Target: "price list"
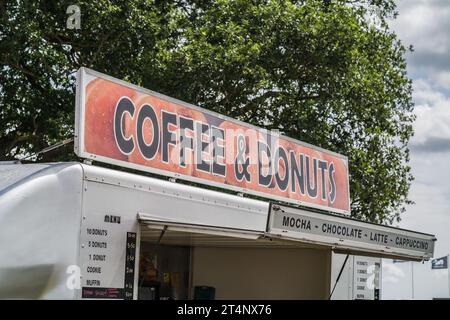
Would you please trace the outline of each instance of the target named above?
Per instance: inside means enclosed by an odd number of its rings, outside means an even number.
[[[133,300],[135,270],[136,248],[136,243],[137,237],[135,232],[126,232],[126,240],[122,232],[115,232],[105,229],[95,229],[87,228],[86,233],[87,237],[84,255],[85,259],[84,267],[87,272],[82,290],[82,298],[118,299]],[[117,271],[117,263],[122,264],[123,275],[123,288],[119,287],[120,285],[117,280],[111,281],[114,278]],[[125,248],[125,260],[122,252]]]
[[[127,234],[126,249],[125,268],[124,291],[124,299],[129,300],[133,299],[134,278],[135,272],[135,267],[136,245],[136,233],[128,232]]]

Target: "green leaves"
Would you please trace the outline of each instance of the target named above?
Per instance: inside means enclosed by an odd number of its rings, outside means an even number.
[[[398,219],[405,204],[411,179],[407,143],[412,133],[413,107],[411,100],[411,83],[406,74],[405,49],[388,27],[385,19],[396,14],[393,0],[329,1],[256,1],[240,0],[116,1],[103,0],[99,1],[78,1],[81,11],[81,30],[66,29],[66,8],[72,1],[8,1],[2,4],[0,31],[0,122],[0,157],[10,158],[40,150],[48,145],[73,135],[74,93],[74,72],[82,65],[259,126],[279,129],[287,135],[347,155],[349,159],[351,178],[352,213],[355,217],[388,224]],[[75,157],[67,147],[38,160],[70,159]]]

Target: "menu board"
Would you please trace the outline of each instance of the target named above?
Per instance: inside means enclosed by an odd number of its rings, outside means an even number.
[[[83,220],[81,232],[80,259],[81,263],[82,285],[81,297],[89,299],[133,299],[136,257],[137,236],[132,227],[118,215],[106,214],[94,214],[86,216]]]
[[[353,293],[353,299],[360,300],[379,300],[381,258],[377,258],[358,256],[354,257]]]

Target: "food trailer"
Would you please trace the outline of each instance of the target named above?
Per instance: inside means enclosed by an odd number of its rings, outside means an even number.
[[[339,279],[346,281],[345,288],[353,287],[351,295],[338,288],[335,298],[352,299],[373,299],[377,294],[352,293],[369,288],[379,290],[365,268],[358,277],[341,276],[349,266],[367,266],[367,260],[388,257],[419,261],[432,258],[434,249],[434,235],[351,219],[347,157],[266,131],[110,77],[82,67],[78,72],[75,151],[85,162],[33,164],[1,164],[0,170],[0,298],[83,299],[331,299]],[[92,162],[114,164],[114,169],[92,164]],[[136,170],[132,172],[116,169],[119,167]]]

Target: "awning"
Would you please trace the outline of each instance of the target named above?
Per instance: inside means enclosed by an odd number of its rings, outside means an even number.
[[[372,256],[416,261],[427,260],[433,256],[434,250],[434,243],[436,239],[434,235],[417,232],[358,220],[347,217],[308,211],[293,207],[271,204],[269,211],[269,217],[267,227],[267,232],[272,237],[318,244],[328,246],[334,251],[340,253],[347,253],[358,255]]]
[[[185,222],[168,220],[153,216],[149,214],[139,213],[138,216],[138,221],[147,225],[148,229],[158,230],[166,232],[168,231],[189,233],[211,235],[222,237],[230,237],[235,238],[256,240],[265,234],[261,232],[251,231],[229,228],[194,224]]]
[[[141,241],[147,242],[155,244],[182,246],[197,246],[202,247],[206,246],[223,247],[232,247],[287,248],[299,248],[328,249],[323,246],[315,244],[276,238],[272,239],[263,231],[246,230],[203,225],[195,224],[184,221],[175,221],[158,216],[145,213],[138,213],[138,220],[141,226]]]
[[[320,213],[271,203],[268,216],[267,227],[265,231],[247,230],[208,225],[193,224],[188,222],[168,219],[146,213],[138,213],[138,221],[147,226],[146,238],[158,243],[165,233],[164,244],[181,244],[194,246],[211,244],[229,246],[288,246],[308,248],[327,249],[339,253],[417,261],[426,260],[433,257],[435,236],[430,234],[421,233],[383,225],[375,224],[337,215]]]

